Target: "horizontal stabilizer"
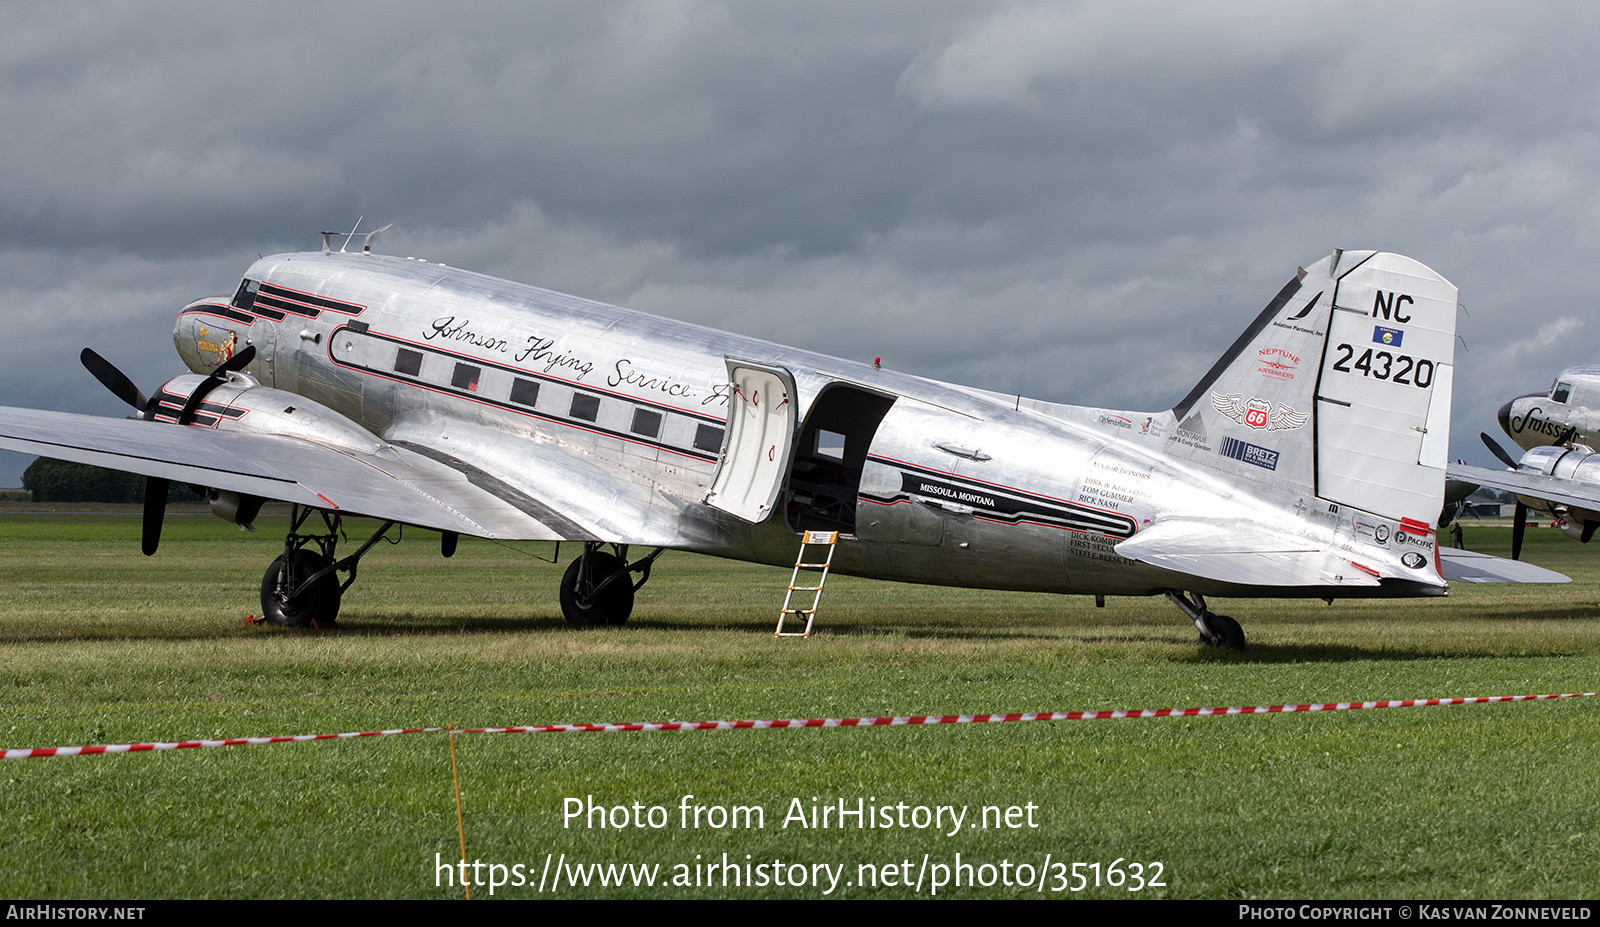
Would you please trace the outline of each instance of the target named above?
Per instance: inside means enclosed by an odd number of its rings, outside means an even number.
[[[1377,574],[1307,539],[1285,536],[1251,524],[1221,524],[1170,518],[1115,546],[1119,555],[1174,571],[1216,581],[1246,585],[1287,587],[1302,586],[1379,586]]]
[[[1476,583],[1569,583],[1570,578],[1562,574],[1524,562],[1510,560],[1467,550],[1445,548],[1441,550],[1442,573],[1449,582]]]

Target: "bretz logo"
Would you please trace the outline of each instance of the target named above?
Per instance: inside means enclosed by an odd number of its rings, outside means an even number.
[[[1408,552],[1401,558],[1404,565],[1413,569],[1420,569],[1427,563],[1426,558],[1416,552]]]

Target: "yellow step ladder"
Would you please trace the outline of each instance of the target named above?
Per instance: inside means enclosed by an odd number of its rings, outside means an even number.
[[[804,531],[802,543],[777,626],[776,637],[809,637],[816,617],[817,608],[840,533],[836,531]],[[813,592],[813,600],[809,608],[792,607],[795,592]],[[804,631],[784,631],[785,621],[792,615],[797,618],[802,615],[806,616]],[[817,578],[814,586],[797,586],[801,570],[816,571]],[[808,548],[827,547],[827,554],[822,562],[807,562]]]

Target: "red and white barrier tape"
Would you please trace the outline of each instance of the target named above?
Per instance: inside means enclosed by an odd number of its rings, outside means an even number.
[[[110,754],[260,744],[363,738],[401,734],[442,732],[447,728],[411,728],[332,734],[302,735],[143,743],[22,749],[7,749],[3,753],[2,759],[19,759],[41,757]]]
[[[890,716],[876,717],[597,724],[559,724],[506,727],[454,729],[455,734],[523,733],[560,733],[819,728],[1111,719],[1293,713],[1476,704],[1580,698],[1600,694],[1596,692],[1554,694],[1227,707],[925,716]],[[104,754],[360,738],[405,734],[447,732],[448,728],[430,727],[327,734],[3,750],[3,759]]]

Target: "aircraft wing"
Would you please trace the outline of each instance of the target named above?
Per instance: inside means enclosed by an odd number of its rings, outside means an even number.
[[[1592,511],[1600,510],[1600,485],[1523,470],[1494,470],[1462,464],[1451,464],[1447,470],[1448,478],[1475,483],[1479,485]]]
[[[554,505],[515,490],[496,492],[494,482],[475,478],[471,468],[445,455],[426,454],[391,445],[378,445],[374,453],[287,435],[236,432],[0,406],[0,447],[330,510],[370,516],[439,530],[492,538],[538,540],[593,539],[586,527],[559,513]]]

